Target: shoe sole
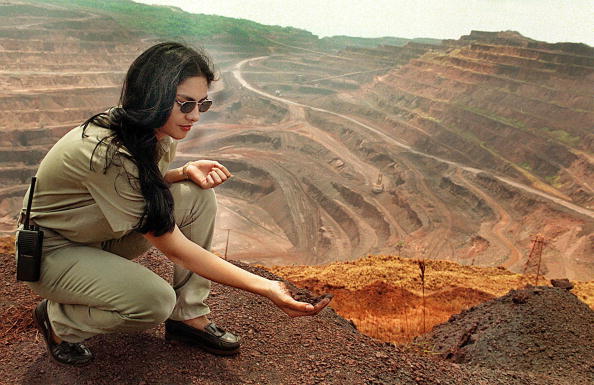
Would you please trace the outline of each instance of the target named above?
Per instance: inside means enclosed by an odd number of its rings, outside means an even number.
[[[227,356],[238,354],[240,352],[240,348],[235,349],[231,350],[224,350],[213,348],[209,346],[199,342],[193,339],[181,337],[166,333],[165,336],[165,340],[171,342],[179,342],[193,347],[197,347],[210,353],[218,355]]]
[[[92,357],[89,361],[80,363],[69,364],[59,361],[51,354],[50,349],[49,338],[51,338],[51,335],[46,335],[47,333],[45,327],[43,326],[44,322],[44,318],[42,314],[39,314],[38,310],[38,306],[36,306],[33,311],[33,318],[35,326],[43,337],[45,342],[48,355],[52,360],[54,362],[60,365],[67,367],[77,366],[78,367],[85,366],[91,363],[94,357]]]

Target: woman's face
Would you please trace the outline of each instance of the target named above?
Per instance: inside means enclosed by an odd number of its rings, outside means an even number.
[[[192,128],[193,124],[199,121],[200,115],[198,105],[189,113],[181,112],[179,104],[174,102],[174,105],[170,115],[164,125],[156,130],[156,136],[158,141],[166,136],[169,136],[174,139],[179,140],[185,138],[188,133]],[[201,101],[207,98],[208,90],[208,86],[206,78],[201,76],[197,76],[188,78],[178,85],[177,89],[176,98],[179,102],[192,101]]]

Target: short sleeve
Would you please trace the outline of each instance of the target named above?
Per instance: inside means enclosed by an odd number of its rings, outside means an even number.
[[[82,182],[107,220],[113,232],[128,231],[134,229],[138,224],[143,214],[145,206],[145,201],[139,187],[138,170],[134,163],[121,153],[116,153],[115,158],[110,166],[104,171],[104,154],[95,154],[93,161],[93,168]]]
[[[158,163],[158,167],[164,176],[169,168],[170,163],[172,162],[175,157],[176,152],[177,142],[173,140],[169,137],[166,137],[159,142],[160,150],[160,158]]]

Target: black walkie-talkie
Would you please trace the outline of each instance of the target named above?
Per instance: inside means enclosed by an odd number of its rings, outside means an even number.
[[[36,180],[36,177],[32,177],[28,200],[27,208],[25,216],[24,227],[18,231],[17,240],[17,280],[24,281],[38,281],[40,276],[40,272],[42,252],[42,246],[44,234],[38,226],[29,224],[30,215]]]

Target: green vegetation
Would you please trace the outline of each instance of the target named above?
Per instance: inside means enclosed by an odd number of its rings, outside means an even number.
[[[330,89],[324,88],[302,86],[298,88],[299,93],[312,94],[327,95],[335,93],[335,91]]]
[[[526,162],[523,162],[518,165],[526,170],[531,171],[532,171],[532,169],[530,165]]]
[[[562,183],[560,181],[560,176],[558,175],[554,175],[552,176],[547,176],[544,178],[547,183],[553,187],[559,189],[562,185]]]
[[[40,3],[47,3],[63,5],[69,9],[84,8],[105,13],[126,28],[165,38],[176,38],[183,37],[202,38],[225,34],[236,43],[254,45],[268,45],[267,37],[286,41],[304,40],[317,41],[316,37],[309,32],[291,27],[269,26],[243,19],[237,19],[220,16],[188,13],[176,7],[139,4],[128,0],[106,0],[102,1],[88,0],[36,0]]]
[[[74,18],[76,17],[80,17],[80,14],[76,12],[72,12],[64,10],[56,10],[37,7],[32,5],[24,4],[9,4],[5,5],[1,5],[1,13],[3,17],[18,16],[26,15],[31,16],[56,17],[70,17]]]
[[[427,44],[440,45],[442,41],[438,39],[422,38],[418,38],[412,39],[392,37],[366,38],[345,36],[339,35],[341,36],[323,37],[320,41],[321,46],[328,49],[339,49],[339,50],[350,47],[373,48],[382,45],[403,46],[410,42],[413,42]]]
[[[491,111],[487,110],[474,106],[465,105],[458,103],[453,103],[458,107],[465,110],[472,112],[476,114],[498,122],[508,126],[511,126],[520,129],[525,129],[525,123],[519,120],[513,119],[498,115]]]
[[[418,115],[422,118],[429,121],[436,123],[441,124],[441,120],[437,118],[430,115],[422,114],[419,112],[417,112],[417,116]]]
[[[347,46],[366,47],[374,47],[382,44],[403,45],[412,40],[392,37],[376,38],[360,38],[341,36],[321,39],[309,32],[301,29],[260,24],[252,21],[221,16],[189,13],[172,6],[146,5],[127,0],[32,0],[37,2],[68,7],[63,10],[50,9],[21,4],[2,7],[3,13],[36,15],[68,17],[80,17],[77,11],[86,9],[109,16],[125,28],[164,38],[214,38],[239,44],[243,47],[268,47],[271,42],[304,47],[327,49],[341,49]],[[433,39],[414,39],[411,41],[433,44],[440,44],[441,40]]]
[[[555,129],[547,127],[542,127],[541,130],[545,131],[546,135],[554,139],[567,145],[575,147],[579,144],[580,138],[576,136],[572,135],[566,131],[561,129]]]
[[[481,147],[483,147],[484,142],[479,139],[474,133],[469,130],[465,130],[455,126],[451,125],[452,124],[441,123],[442,128],[443,127],[454,134],[458,135],[464,139]],[[485,150],[491,151],[486,148]]]
[[[195,38],[199,39],[208,38],[232,42],[243,47],[268,47],[272,43],[322,49],[342,49],[347,46],[362,47],[374,47],[380,45],[394,45],[401,46],[410,41],[429,44],[440,44],[441,40],[428,38],[408,39],[393,37],[371,38],[363,38],[340,36],[321,39],[309,32],[301,29],[260,24],[249,20],[212,15],[187,13],[178,7],[140,4],[129,0],[32,0],[39,3],[65,6],[65,10],[43,8],[22,4],[2,6],[3,15],[19,15],[26,14],[31,15],[80,18],[80,11],[86,9],[109,16],[125,28],[164,38]]]

